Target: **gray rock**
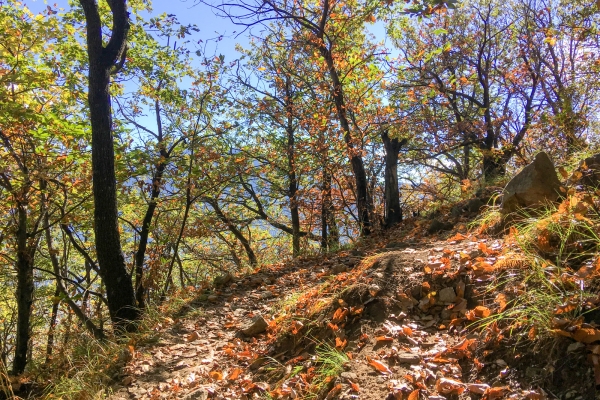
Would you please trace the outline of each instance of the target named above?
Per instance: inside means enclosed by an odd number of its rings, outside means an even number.
[[[226,273],[218,276],[214,278],[213,283],[216,286],[221,286],[226,284],[233,280],[234,276],[230,273],[228,272]]]
[[[516,211],[520,208],[539,206],[549,201],[553,202],[557,200],[560,194],[561,183],[558,178],[556,171],[552,162],[545,152],[540,152],[536,156],[533,162],[522,169],[506,186],[503,193],[503,198],[501,206],[501,211],[506,214]]]
[[[275,296],[274,295],[271,291],[266,291],[260,294],[260,298],[264,300],[269,299]]]
[[[331,268],[331,272],[334,274],[339,274],[343,272],[346,272],[348,268],[346,265],[342,264],[336,264]]]
[[[254,336],[263,332],[267,329],[268,325],[267,321],[260,315],[256,315],[251,321],[251,322],[242,328],[241,331],[244,335],[249,336]]]
[[[406,352],[401,352],[396,355],[396,356],[398,363],[415,364],[420,364],[421,360],[421,357],[417,354]]]
[[[452,316],[452,311],[447,309],[443,309],[440,313],[440,318],[445,321],[448,320],[450,320]]]
[[[443,303],[452,303],[456,300],[456,295],[454,289],[451,287],[447,287],[439,291],[439,301]]]

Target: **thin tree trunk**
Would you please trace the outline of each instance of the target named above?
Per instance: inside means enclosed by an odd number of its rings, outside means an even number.
[[[160,193],[160,186],[162,182],[162,177],[167,164],[168,155],[167,155],[166,151],[161,151],[161,160],[164,160],[157,165],[155,174],[152,181],[152,190],[150,200],[142,224],[139,243],[135,258],[136,298],[138,307],[142,309],[145,308],[145,296],[146,290],[143,284],[144,260],[148,242],[151,224],[157,204],[157,199]]]
[[[54,297],[51,315],[48,331],[47,337],[46,356],[45,363],[48,364],[52,361],[52,357],[55,335],[56,326],[60,301],[56,299],[58,298],[61,293],[57,285],[54,293]]]
[[[244,248],[248,257],[249,263],[253,266],[258,265],[258,260],[250,244],[250,242],[244,235],[226,215],[222,211],[218,204],[218,200],[214,199],[205,198],[204,201],[210,205],[214,210],[218,218],[226,225],[229,230],[238,240]]]
[[[300,252],[300,221],[297,195],[298,185],[295,167],[295,142],[293,120],[293,107],[292,98],[293,94],[291,88],[291,79],[287,75],[285,87],[285,103],[287,118],[286,124],[287,142],[288,179],[289,185],[288,190],[292,228],[293,257],[297,257]]]
[[[192,190],[192,172],[194,164],[195,154],[195,150],[194,146],[195,142],[195,135],[191,140],[189,162],[187,170],[187,176],[185,200],[185,208],[183,218],[173,250],[174,254],[171,258],[164,287],[160,297],[161,302],[165,300],[171,280],[172,272],[176,258],[178,255],[178,251],[185,229],[189,212],[193,202],[191,190]]]
[[[323,178],[321,192],[322,190],[321,211],[321,251],[326,252],[328,248],[328,215],[330,211],[331,197],[331,180],[328,172],[325,165],[322,167],[323,171]]]
[[[140,239],[135,257],[135,267],[136,299],[139,309],[145,308],[145,299],[146,289],[143,284],[144,260],[147,247],[151,224],[157,205],[157,200],[160,194],[160,187],[162,183],[162,179],[170,157],[172,149],[168,151],[165,148],[163,137],[162,121],[160,115],[160,104],[158,100],[155,101],[155,108],[158,136],[157,144],[159,148],[160,160],[155,166],[155,172],[152,181],[152,187],[150,199],[142,224],[142,228],[140,234]],[[158,84],[157,90],[161,89],[161,84]]]

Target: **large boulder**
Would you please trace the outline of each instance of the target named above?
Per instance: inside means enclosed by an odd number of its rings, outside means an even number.
[[[581,161],[578,167],[571,176],[568,181],[569,184],[582,185],[591,188],[598,188],[600,185],[600,153],[589,157],[588,157]]]
[[[511,213],[521,208],[530,207],[535,207],[550,201],[552,202],[557,200],[560,194],[561,185],[554,166],[548,155],[544,152],[540,152],[536,156],[533,162],[522,169],[506,186],[503,192],[501,211],[504,213]]]

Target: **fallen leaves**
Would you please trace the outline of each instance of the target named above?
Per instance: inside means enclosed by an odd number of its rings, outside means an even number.
[[[487,384],[472,383],[468,384],[467,383],[467,388],[471,393],[480,394],[484,394],[491,387]]]
[[[380,361],[370,358],[372,357],[366,356],[366,359],[369,365],[375,369],[377,371],[385,375],[390,375],[394,373],[389,369],[389,367]]]
[[[572,333],[571,337],[575,340],[582,343],[589,344],[593,343],[600,340],[600,330],[595,328],[582,327],[577,329]]]
[[[436,390],[440,393],[446,395],[458,395],[464,392],[465,388],[463,383],[452,379],[446,378],[442,378],[437,380],[436,385]]]
[[[466,313],[466,318],[470,321],[476,321],[476,320],[489,317],[491,314],[491,310],[488,308],[484,306],[478,306],[471,310],[467,312]]]
[[[337,308],[332,318],[332,323],[336,324],[344,321],[349,312],[350,311],[346,308]]]

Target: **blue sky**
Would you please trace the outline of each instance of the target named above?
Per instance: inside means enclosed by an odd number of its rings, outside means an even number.
[[[227,61],[237,58],[239,55],[235,50],[236,42],[245,46],[248,42],[246,34],[235,37],[242,31],[241,27],[235,25],[227,19],[216,16],[211,8],[204,4],[191,0],[184,1],[180,0],[154,0],[152,4],[153,11],[150,15],[158,15],[162,13],[175,14],[182,24],[195,24],[201,31],[194,36],[210,42],[207,49],[207,54],[217,53],[225,55]],[[46,9],[47,5],[57,6],[65,9],[69,8],[67,0],[52,0],[48,1],[40,0],[23,0],[22,3],[26,5],[30,10],[36,13]],[[210,41],[222,35],[223,39],[219,41]]]
[[[198,37],[205,41],[208,41],[207,54],[223,54],[228,61],[238,58],[240,54],[234,49],[237,43],[247,48],[248,40],[247,32],[240,34],[244,27],[233,24],[229,19],[218,17],[210,7],[195,0],[153,0],[152,5],[153,11],[150,15],[158,15],[162,13],[175,14],[182,24],[195,24],[201,31],[193,37]],[[24,4],[34,12],[40,12],[48,6],[68,8],[68,0],[22,0]],[[385,29],[384,24],[379,22],[368,26],[369,31],[379,40],[385,39]],[[223,37],[221,41],[212,40],[222,35]],[[260,28],[256,27],[254,33],[258,34]]]

